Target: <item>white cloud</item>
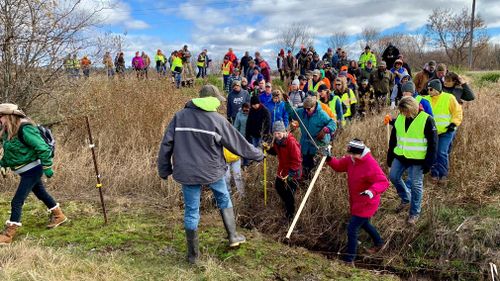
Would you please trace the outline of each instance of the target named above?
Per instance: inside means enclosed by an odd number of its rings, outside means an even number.
[[[149,24],[141,20],[128,20],[124,22],[125,27],[129,29],[146,29],[150,27]]]

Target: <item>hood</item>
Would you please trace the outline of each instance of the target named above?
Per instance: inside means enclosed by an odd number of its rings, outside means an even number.
[[[356,159],[352,157],[351,158],[353,162],[361,162],[366,160],[366,156],[372,151],[367,147],[366,146],[362,154],[361,155],[361,159]]]
[[[207,97],[203,98],[196,98],[191,100],[186,106],[192,108],[196,107],[202,110],[209,112],[216,112],[218,107],[222,104],[220,102],[217,98],[213,97]]]

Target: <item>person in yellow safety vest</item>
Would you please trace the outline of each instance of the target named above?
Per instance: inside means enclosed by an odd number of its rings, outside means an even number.
[[[225,176],[225,179],[228,190],[231,194],[231,177],[233,177],[234,181],[237,191],[240,196],[244,196],[244,184],[241,172],[241,159],[238,155],[234,154],[227,149],[223,147],[223,152],[227,165]]]
[[[228,84],[228,79],[230,75],[233,71],[233,66],[231,61],[230,61],[228,56],[225,56],[224,59],[223,64],[222,62],[221,68],[223,76],[224,88],[225,89],[228,87],[227,82]]]
[[[80,60],[78,59],[76,54],[73,54],[72,61],[72,69],[73,77],[78,78],[79,76],[80,64]]]
[[[312,79],[307,82],[307,90],[310,92],[317,93],[318,91],[319,86],[324,84],[321,77],[322,77],[320,70],[317,69],[312,72]]]
[[[372,61],[372,64],[373,68],[376,68],[377,62],[375,54],[372,52],[371,51],[369,46],[367,44],[364,51],[360,56],[359,61],[359,67],[362,69],[364,69],[368,61]]]
[[[172,59],[171,68],[172,73],[175,79],[176,87],[179,88],[181,83],[183,64],[182,60],[179,55],[178,51],[174,51],[172,55]]]
[[[451,150],[451,146],[456,133],[456,128],[461,124],[463,116],[462,108],[457,101],[454,95],[448,93],[442,92],[442,85],[440,79],[435,79],[428,82],[427,88],[429,95],[424,98],[430,101],[437,129],[438,137],[437,157],[435,162],[431,169],[431,175],[434,183],[441,185],[446,185],[449,168],[449,154]]]
[[[347,81],[345,77],[337,77],[335,80],[335,92],[334,90],[335,95],[339,96],[341,100],[343,105],[344,119],[345,119],[344,123],[348,120],[352,120],[356,112],[356,108],[357,100],[356,96],[352,90],[347,87]],[[340,86],[337,85],[340,84]]]
[[[391,122],[393,126],[391,133],[389,144],[389,149],[387,155],[387,165],[391,167],[389,176],[390,180],[395,187],[401,200],[400,205],[395,209],[398,213],[404,210],[409,210],[409,214],[407,218],[407,223],[411,225],[415,225],[421,212],[421,204],[423,193],[423,182],[424,174],[428,173],[436,158],[437,140],[438,140],[437,129],[433,118],[424,111],[419,109],[419,104],[412,96],[402,97],[398,105],[400,113],[393,122],[391,116],[386,116],[385,123],[388,124]],[[408,176],[406,181],[403,180],[403,174],[407,171]]]
[[[319,96],[321,103],[327,105],[328,109],[332,112],[332,114],[331,118],[336,121],[337,125],[337,127],[341,127],[343,125],[342,122],[344,119],[343,114],[342,103],[339,96],[330,93],[326,85],[321,85],[318,90]]]
[[[196,78],[205,78],[206,74],[206,52],[204,51],[202,51],[198,56],[196,65],[197,63],[198,72]]]

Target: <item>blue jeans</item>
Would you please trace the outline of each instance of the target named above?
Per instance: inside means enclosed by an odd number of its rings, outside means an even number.
[[[46,207],[50,209],[56,206],[56,202],[55,201],[46,190],[42,182],[41,178],[43,174],[43,169],[41,165],[38,166],[20,174],[21,180],[17,190],[11,202],[11,211],[10,222],[21,222],[22,206],[23,208],[24,203],[30,192],[33,192],[37,198],[43,202],[46,206]]]
[[[261,140],[262,140],[261,138],[251,137],[251,142],[253,146],[257,148],[261,148]]]
[[[190,230],[197,230],[200,217],[199,210],[202,185],[182,185],[185,208],[184,217],[184,223],[185,229]],[[229,208],[233,207],[226,183],[224,177],[223,177],[215,182],[208,185],[212,191],[214,195],[218,208],[223,209]]]
[[[227,89],[228,87],[227,82],[228,84],[229,76],[230,75],[223,75],[223,81],[224,89]]]
[[[430,171],[432,176],[440,179],[448,176],[449,164],[449,154],[451,150],[451,146],[456,132],[456,131],[443,133],[438,135],[438,140],[437,155],[436,160]]]
[[[176,88],[180,88],[181,83],[181,79],[182,77],[180,72],[175,72],[173,73],[175,80]]]
[[[370,223],[370,218],[363,218],[356,216],[352,215],[347,228],[348,236],[348,240],[347,251],[346,255],[343,259],[347,262],[351,262],[355,259],[357,250],[358,238],[358,232],[360,228],[364,229],[369,235],[372,239],[375,246],[380,246],[384,243],[375,227]]]
[[[405,165],[395,157],[391,166],[389,178],[392,183],[395,187],[399,196],[401,199],[402,203],[410,203],[410,210],[409,215],[412,216],[419,215],[421,211],[421,204],[423,193],[423,177],[424,179],[423,169],[422,165]],[[403,181],[403,175],[406,170],[408,171],[408,177],[407,182]]]

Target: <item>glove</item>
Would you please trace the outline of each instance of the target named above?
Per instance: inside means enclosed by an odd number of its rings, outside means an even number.
[[[393,110],[396,108],[395,101],[391,101],[390,109]]]
[[[267,151],[268,150],[270,149],[270,144],[266,142],[263,142],[262,145],[263,149]]]
[[[330,130],[326,127],[325,127],[317,134],[316,139],[319,140],[323,140],[323,139],[327,133],[329,133]]]
[[[384,118],[384,125],[385,125],[389,124],[392,120],[392,116],[390,114],[386,114]]]
[[[374,196],[373,194],[370,190],[366,190],[362,192],[361,191],[360,195],[364,196],[368,196],[371,200]]]
[[[331,157],[331,146],[329,145],[324,147],[323,146],[320,150],[320,153],[324,156]]]
[[[454,132],[456,129],[456,125],[454,123],[450,123],[446,128],[447,128],[447,132]]]
[[[47,178],[51,178],[52,177],[54,173],[52,169],[53,168],[48,167],[50,168],[44,168],[43,172]]]
[[[1,175],[5,178],[7,174],[7,168],[1,167],[0,166],[0,171]]]

